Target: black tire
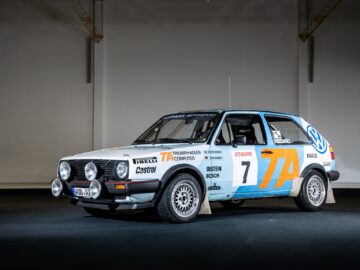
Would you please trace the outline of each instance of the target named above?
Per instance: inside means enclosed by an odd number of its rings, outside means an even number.
[[[95,217],[99,217],[104,218],[113,216],[112,215],[112,211],[108,210],[105,210],[93,208],[84,207],[84,210],[89,214]]]
[[[225,208],[232,209],[236,209],[240,207],[245,201],[240,199],[238,200],[232,200],[224,201],[220,201],[220,204]]]
[[[195,218],[199,213],[202,201],[202,193],[200,185],[198,181],[193,176],[189,174],[183,173],[184,174],[179,174],[174,177],[164,191],[157,207],[158,212],[161,218],[166,221],[173,223],[184,223],[189,222]],[[182,185],[193,190],[193,200],[189,200],[185,201],[185,198],[183,203],[188,202],[191,206],[191,210],[186,216],[184,211],[184,215],[180,215],[181,209],[178,209],[183,205],[180,205],[177,209],[176,205],[181,199],[176,200],[176,194],[182,186]],[[192,196],[188,196],[188,198]],[[191,201],[193,202],[191,205]]]
[[[294,198],[296,204],[300,210],[307,211],[318,211],[322,209],[326,201],[327,195],[327,182],[323,175],[319,172],[318,171],[310,170],[305,174],[303,182],[298,197]],[[319,195],[319,200],[315,205],[314,200],[310,199],[311,194],[310,193],[312,192],[307,190],[311,187],[309,187],[309,182],[313,180],[316,180],[320,186],[321,193],[324,192],[324,194],[323,195]],[[322,184],[319,182],[318,181],[322,181]]]

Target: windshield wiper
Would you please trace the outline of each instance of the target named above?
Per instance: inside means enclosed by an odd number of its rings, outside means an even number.
[[[133,142],[133,145],[138,144],[144,144],[151,143],[145,140],[137,140]]]
[[[158,139],[154,141],[153,140],[153,144],[160,143],[192,143],[192,139],[182,139],[166,138],[162,138]]]

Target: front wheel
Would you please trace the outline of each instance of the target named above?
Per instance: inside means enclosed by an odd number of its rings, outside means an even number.
[[[175,176],[175,177],[166,188],[161,198],[157,208],[158,212],[162,219],[169,222],[176,223],[182,223],[189,222],[196,217],[200,210],[202,194],[200,186],[198,182],[192,175],[184,173]]]
[[[318,211],[322,209],[326,201],[327,193],[327,189],[326,180],[321,173],[316,171],[312,170],[305,175],[298,197],[294,198],[296,204],[300,210],[311,211]]]

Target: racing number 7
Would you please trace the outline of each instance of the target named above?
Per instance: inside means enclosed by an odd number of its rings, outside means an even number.
[[[250,165],[250,161],[242,161],[241,164],[242,166],[246,166],[244,173],[243,180],[244,185],[247,181],[247,178]]]

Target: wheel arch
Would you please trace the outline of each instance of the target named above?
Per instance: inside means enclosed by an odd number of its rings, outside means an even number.
[[[319,172],[324,178],[326,182],[328,179],[327,174],[325,168],[321,165],[316,163],[312,163],[305,167],[301,173],[301,177],[305,177],[305,176],[309,171],[313,170]]]
[[[189,164],[181,164],[174,166],[169,169],[166,171],[161,179],[161,186],[160,190],[156,195],[154,200],[156,205],[162,196],[166,188],[175,176],[181,173],[187,173],[191,175],[199,182],[201,189],[202,193],[201,202],[202,203],[205,196],[206,190],[206,184],[205,179],[203,175],[198,168],[195,167]]]

